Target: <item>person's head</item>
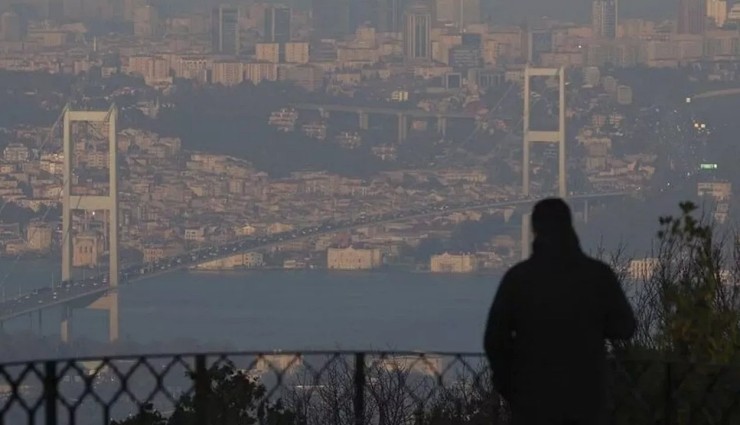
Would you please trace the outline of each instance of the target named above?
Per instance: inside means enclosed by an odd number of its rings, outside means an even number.
[[[574,233],[570,208],[561,198],[548,198],[538,202],[534,207],[531,217],[532,229],[536,237],[560,237]]]

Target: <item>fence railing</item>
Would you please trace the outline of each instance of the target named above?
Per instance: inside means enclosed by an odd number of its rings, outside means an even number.
[[[157,355],[40,361],[0,365],[0,424],[91,425],[229,425],[254,424],[277,425],[416,425],[509,424],[510,416],[505,403],[492,388],[490,372],[483,356],[478,354],[395,352],[272,352]],[[740,368],[659,361],[624,360],[611,362],[611,418],[616,425],[740,424]]]

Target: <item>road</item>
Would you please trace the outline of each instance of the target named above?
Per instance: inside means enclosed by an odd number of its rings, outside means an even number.
[[[523,205],[529,204],[537,200],[534,196],[523,199],[470,202],[457,205],[444,204],[373,216],[362,217],[351,220],[327,221],[322,224],[272,235],[247,237],[217,245],[198,249],[152,263],[137,264],[127,266],[120,271],[119,284],[129,284],[139,280],[151,278],[162,274],[231,256],[240,253],[262,250],[284,243],[366,226],[442,215],[462,211]],[[59,282],[54,288],[46,287],[0,303],[0,323],[13,318],[74,301],[104,294],[112,288],[108,285],[109,277],[107,273],[80,280]],[[572,201],[579,200],[615,197],[627,195],[623,192],[592,194],[576,194],[568,198]]]
[[[310,104],[299,104],[290,105],[294,108],[300,110],[322,110],[330,112],[365,113],[373,115],[402,115],[417,118],[439,118],[437,117],[448,118],[471,119],[476,118],[476,114],[461,112],[431,112],[418,109],[398,109],[382,107],[368,107],[360,106],[338,105]]]
[[[732,88],[730,89],[725,89],[719,90],[709,91],[695,95],[690,98],[692,100],[707,99],[711,98],[720,97],[731,96],[740,94],[740,88]]]

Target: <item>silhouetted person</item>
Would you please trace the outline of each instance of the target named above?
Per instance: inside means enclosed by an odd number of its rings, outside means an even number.
[[[514,425],[602,425],[607,420],[605,339],[628,339],[632,337],[636,324],[633,312],[616,276],[608,265],[584,255],[572,224],[570,209],[563,200],[547,199],[537,203],[532,214],[532,226],[535,237],[531,257],[510,269],[503,278],[489,314],[484,344],[486,353],[493,371],[495,387],[508,402],[512,410]]]

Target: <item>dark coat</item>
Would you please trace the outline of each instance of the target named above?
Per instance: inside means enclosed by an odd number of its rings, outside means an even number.
[[[486,353],[494,374],[494,385],[511,406],[515,424],[579,424],[590,425],[603,423],[607,416],[605,339],[630,339],[635,331],[636,323],[632,309],[614,273],[609,266],[585,255],[581,250],[574,231],[570,230],[555,237],[540,237],[535,240],[532,256],[509,270],[502,280],[489,314],[484,343]]]

